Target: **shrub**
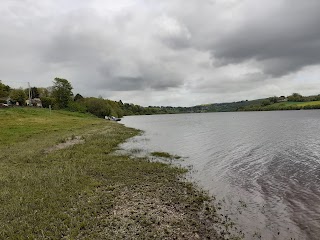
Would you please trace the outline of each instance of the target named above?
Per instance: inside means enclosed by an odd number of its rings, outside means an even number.
[[[45,108],[49,108],[50,104],[52,108],[55,106],[55,102],[54,98],[46,97],[41,97],[42,106]]]
[[[68,109],[69,111],[76,112],[85,113],[87,112],[87,108],[83,103],[71,101],[68,104],[67,110]]]

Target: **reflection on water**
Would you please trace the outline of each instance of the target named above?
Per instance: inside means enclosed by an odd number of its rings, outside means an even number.
[[[146,132],[125,144],[123,148],[139,148],[148,151],[164,151],[186,157],[184,164],[193,166],[196,171],[192,173],[195,180],[204,188],[208,190],[219,199],[224,202],[225,209],[241,227],[245,230],[247,239],[256,238],[261,235],[263,239],[320,239],[320,111],[309,111],[253,112],[192,114],[140,116],[125,117],[123,121],[125,125],[143,130]]]

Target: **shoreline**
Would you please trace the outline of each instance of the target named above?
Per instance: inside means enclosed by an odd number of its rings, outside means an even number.
[[[153,162],[145,158],[133,158],[129,155],[114,155],[118,145],[139,133],[139,131],[116,123],[112,123],[89,116],[54,111],[49,115],[43,110],[5,110],[6,114],[0,113],[0,121],[8,121],[12,117],[17,121],[9,123],[7,131],[0,131],[0,137],[10,139],[8,144],[4,140],[0,146],[1,174],[0,200],[2,204],[0,209],[4,216],[0,223],[1,229],[0,238],[39,238],[112,239],[116,238],[141,239],[239,239],[228,232],[233,226],[226,217],[219,216],[209,195],[190,182],[186,181],[184,175],[188,170],[167,163]],[[79,135],[84,141],[79,144],[49,152],[44,150],[62,143]]]

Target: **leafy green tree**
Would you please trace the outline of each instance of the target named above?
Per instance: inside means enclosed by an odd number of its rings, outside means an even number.
[[[26,89],[23,89],[28,99],[29,95],[29,88],[24,88]]]
[[[78,101],[84,98],[83,97],[83,96],[78,93],[77,93],[74,98],[74,101]]]
[[[79,101],[70,101],[68,105],[68,110],[74,112],[86,113],[87,112],[87,108],[84,104]]]
[[[21,105],[25,105],[25,102],[27,98],[27,95],[26,95],[24,90],[22,89],[15,89],[10,92],[10,97],[12,101],[20,103],[18,104]]]
[[[315,96],[315,101],[320,101],[320,95],[316,95],[318,96]]]
[[[45,108],[49,108],[50,104],[53,109],[55,104],[55,99],[50,97],[41,97],[40,100],[41,98],[42,106]]]
[[[56,107],[61,109],[66,108],[68,107],[68,103],[72,100],[73,92],[72,94],[72,89],[73,89],[71,84],[68,80],[60,78],[55,78],[53,84],[52,97],[55,99]]]
[[[39,97],[41,98],[46,97],[50,97],[50,93],[48,89],[49,88],[41,88],[43,87],[39,88],[41,87],[37,88],[39,93]]]
[[[122,110],[122,105],[118,102],[110,100],[104,100],[107,101],[107,102],[111,108],[111,115],[114,116],[119,117],[123,117],[124,113],[123,108]]]
[[[80,101],[83,102],[87,109],[87,111],[99,117],[103,117],[111,115],[111,108],[107,101],[103,99],[99,98],[95,98],[91,97],[92,98],[84,98],[84,99]]]
[[[32,87],[31,90],[31,94],[32,98],[39,98],[40,96],[40,94],[37,87]]]
[[[263,100],[261,104],[263,106],[267,106],[271,104],[271,101],[269,100]]]
[[[303,101],[303,96],[298,93],[293,93],[293,94],[287,97],[288,101],[299,102]]]
[[[274,96],[273,97],[269,97],[268,100],[272,103],[277,103],[278,101],[278,97]]]
[[[0,79],[0,98],[3,97],[8,97],[11,89],[9,86],[2,83]]]

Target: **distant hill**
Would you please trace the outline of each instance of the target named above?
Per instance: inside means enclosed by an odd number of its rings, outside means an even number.
[[[208,112],[227,112],[238,111],[245,107],[253,105],[261,105],[261,103],[266,99],[258,99],[254,100],[248,100],[235,102],[223,103],[217,103],[202,105],[193,107],[195,110],[200,109],[203,111]]]
[[[112,116],[119,117],[133,115],[175,114],[183,113],[225,112],[244,111],[261,111],[284,110],[315,109],[320,109],[320,95],[304,96],[298,93],[294,93],[289,96],[275,96],[267,98],[224,103],[216,103],[204,104],[188,107],[156,106],[151,106],[145,107],[131,103],[124,103],[121,101],[114,101],[98,97],[83,97],[79,93],[74,96],[72,92],[72,85],[65,79],[55,78],[54,82],[54,86],[46,88],[39,88],[35,87],[28,89],[14,89],[4,84],[0,80],[0,105],[4,107],[8,97],[14,102],[20,102],[19,106],[24,106],[28,96],[40,98],[43,107],[47,108],[51,107],[54,109],[63,109],[75,112],[90,113],[102,118],[106,116]],[[65,93],[66,98],[62,105],[60,97],[60,91]],[[64,82],[66,86],[59,86],[60,82]]]

